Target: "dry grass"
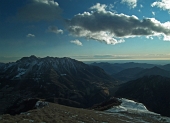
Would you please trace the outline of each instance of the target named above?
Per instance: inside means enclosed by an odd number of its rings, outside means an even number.
[[[105,114],[102,112],[90,110],[75,108],[69,107],[51,103],[49,103],[49,105],[43,108],[39,109],[32,110],[22,114],[14,116],[6,115],[1,115],[0,118],[0,123],[96,123],[124,123],[128,122],[128,121],[132,123],[133,122],[140,123],[140,122],[136,120],[137,116],[133,115],[125,117],[126,116],[115,114]],[[159,122],[152,120],[154,119],[150,119],[143,117],[142,116],[142,120],[153,123],[157,123]],[[132,118],[129,118],[130,117]]]

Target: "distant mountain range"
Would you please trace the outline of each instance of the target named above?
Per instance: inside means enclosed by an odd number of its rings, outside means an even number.
[[[136,74],[136,78],[143,77],[144,76],[157,75],[163,76],[166,77],[170,77],[170,71],[165,70],[155,66],[156,67],[148,68],[150,69],[145,69]]]
[[[112,87],[113,89],[116,82],[116,80],[109,75],[105,73],[105,71],[99,67],[85,64],[84,63],[67,57],[63,58],[57,58],[51,57],[39,58],[35,56],[31,56],[29,57],[24,57],[17,61],[12,63],[2,64],[0,66],[0,106],[2,107],[0,113],[4,113],[3,112],[7,106],[8,107],[13,104],[24,99],[33,98],[40,98],[45,99],[52,102],[57,102],[61,104],[77,107],[89,107],[95,104],[103,101],[110,98],[112,95]]]
[[[166,65],[161,66],[161,68],[166,70],[169,71],[170,71],[170,64],[166,64]]]
[[[126,82],[134,79],[137,78],[136,74],[146,69],[138,67],[136,67],[134,68],[128,68],[121,71],[117,73],[112,75],[113,76],[122,81]]]
[[[106,71],[106,72],[110,74],[110,75],[115,74],[123,70],[131,68],[136,68],[137,67],[146,69],[147,68],[151,68],[155,66],[154,64],[140,63],[129,62],[127,63],[112,63],[114,64],[105,62],[98,63],[94,62],[93,64],[92,62],[92,65],[100,67]]]
[[[168,77],[170,77],[170,64],[164,65],[159,65],[143,63],[137,63],[131,62],[127,63],[113,63],[115,64],[107,63],[93,63],[91,64],[100,67],[105,70],[108,74],[113,75],[111,76],[119,80],[124,82],[128,82],[128,81],[136,79],[140,77],[154,75],[158,75]]]
[[[126,69],[124,68],[123,67],[118,65],[105,62],[97,63],[95,62],[90,65],[92,65],[97,66],[103,69],[109,74],[111,75],[119,72],[122,70]]]
[[[117,79],[125,82],[139,78],[144,76],[157,75],[163,76],[166,77],[170,77],[170,71],[167,71],[167,70],[154,66],[156,67],[149,68],[145,68],[147,69],[137,67],[135,68],[131,68],[125,69],[117,73],[112,75],[113,77],[117,78]]]

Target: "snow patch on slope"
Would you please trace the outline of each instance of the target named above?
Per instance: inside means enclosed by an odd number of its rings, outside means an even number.
[[[141,103],[136,102],[132,100],[128,100],[128,99],[123,98],[119,100],[122,102],[120,106],[114,106],[110,109],[107,110],[107,112],[116,112],[114,113],[119,112],[126,112],[130,113],[145,114],[159,115],[161,115],[147,110],[147,108]]]
[[[27,69],[19,68],[19,66],[17,70],[18,72],[18,73],[15,77],[17,78],[25,74],[26,70]]]
[[[20,72],[20,73],[15,76],[15,77],[19,77],[25,74],[25,72]]]
[[[106,110],[105,114],[106,113],[109,114],[114,114],[114,116],[116,115],[121,118],[121,117],[125,117],[129,119],[130,120],[135,120],[135,122],[146,123],[151,123],[146,121],[142,118],[142,116],[146,116],[150,118],[152,118],[157,121],[161,123],[170,123],[170,118],[168,117],[164,117],[159,114],[146,110],[148,109],[141,103],[139,103],[132,100],[128,100],[128,99],[123,98],[119,100],[122,102],[120,106],[114,106],[110,109]],[[138,117],[134,118],[132,117],[127,115],[127,113],[138,114],[140,115],[135,115]],[[126,122],[128,122],[127,120]]]

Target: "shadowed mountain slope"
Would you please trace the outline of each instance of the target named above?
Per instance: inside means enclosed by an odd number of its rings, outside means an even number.
[[[40,98],[50,100],[56,102],[56,97],[61,104],[72,106],[83,107],[88,107],[107,99],[112,95],[112,88],[114,88],[114,84],[116,80],[107,74],[106,74],[104,70],[96,66],[87,65],[82,62],[69,58],[54,58],[52,57],[38,58],[35,56],[28,57],[24,57],[17,61],[12,63],[8,63],[3,65],[0,70],[0,99],[1,97],[0,106],[5,107],[1,111],[8,107],[13,103],[20,100],[28,98]],[[7,102],[8,99],[11,99],[11,101]]]
[[[150,110],[155,112],[166,116],[170,116],[170,104],[169,106],[170,99],[170,95],[169,97],[170,91],[170,78],[163,77],[161,76],[155,75],[153,76],[146,76],[123,84],[122,85],[116,93],[116,96],[135,100],[144,104]]]

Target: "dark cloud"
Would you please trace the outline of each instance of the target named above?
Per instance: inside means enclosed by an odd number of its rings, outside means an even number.
[[[98,4],[92,7],[91,7],[94,11],[89,12],[85,12],[81,14],[75,15],[71,20],[67,20],[68,28],[69,32],[73,35],[80,37],[84,37],[104,42],[108,44],[115,44],[119,43],[124,42],[123,38],[126,38],[140,36],[156,36],[160,35],[169,36],[170,34],[170,24],[168,23],[161,23],[155,19],[153,18],[149,18],[141,20],[140,20],[135,16],[133,15],[131,16],[123,14],[117,14],[110,11],[105,11],[106,6]]]
[[[63,34],[63,30],[59,29],[55,26],[49,26],[47,31],[50,32],[52,32],[58,34]]]
[[[40,20],[50,21],[55,20],[60,18],[61,10],[58,3],[53,0],[29,0],[32,1],[18,11],[17,16],[20,20],[29,21],[42,21]]]

